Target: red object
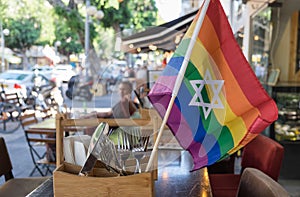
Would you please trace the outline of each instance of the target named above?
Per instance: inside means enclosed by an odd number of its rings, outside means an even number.
[[[284,148],[280,144],[273,140],[263,135],[259,135],[244,147],[242,155],[242,163],[241,161],[242,172],[245,168],[250,167],[258,169],[266,174],[276,181],[278,180],[279,175],[284,153]],[[215,197],[221,196],[223,197],[232,196],[236,196],[241,176],[241,174],[209,174],[209,177],[213,195]]]
[[[14,89],[21,89],[21,85],[17,84],[14,84]]]

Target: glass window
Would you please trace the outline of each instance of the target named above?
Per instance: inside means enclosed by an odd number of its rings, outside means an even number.
[[[16,80],[21,81],[27,77],[28,75],[29,74],[24,74],[14,73],[4,72],[6,73],[2,73],[0,76],[0,79],[11,80]]]
[[[297,73],[300,69],[300,11],[298,14],[298,27],[297,31],[298,35],[297,50],[297,56],[296,60],[295,73]]]
[[[272,30],[271,21],[271,10],[270,8],[266,8],[261,12],[254,17],[252,19],[252,45],[251,50],[252,50],[250,62],[253,69],[256,75],[261,82],[265,83],[267,78],[267,73],[269,64],[270,48]]]

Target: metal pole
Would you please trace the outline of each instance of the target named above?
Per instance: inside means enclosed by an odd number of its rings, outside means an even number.
[[[86,75],[88,75],[89,65],[88,57],[89,49],[89,38],[90,40],[89,35],[90,35],[89,24],[89,16],[87,10],[86,12],[85,29],[85,65]],[[86,0],[86,10],[90,5],[90,0]]]
[[[0,21],[0,25],[1,37],[1,50],[2,54],[1,59],[1,71],[4,72],[5,68],[4,56],[5,46],[5,42],[3,30],[2,21]]]

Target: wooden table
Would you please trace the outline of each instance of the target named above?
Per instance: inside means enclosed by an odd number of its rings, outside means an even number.
[[[159,150],[156,159],[158,168],[157,179],[155,178],[154,192],[155,196],[212,196],[211,191],[207,170],[206,168],[191,172],[193,161],[190,155],[187,151],[179,150],[173,150],[170,149],[166,150]],[[144,120],[138,119],[134,120],[120,119],[80,119],[74,120],[70,119],[64,120],[61,117],[57,116],[56,126],[57,136],[57,161],[60,165],[63,160],[62,139],[61,141],[64,129],[69,126],[94,126],[103,121],[107,122],[111,125],[131,126],[135,124],[143,125],[154,124],[150,127],[156,131],[157,125],[157,121],[149,120]],[[53,196],[53,179],[48,180],[29,195],[30,196]],[[35,127],[39,126],[40,128],[44,128],[42,124],[35,126]],[[100,185],[98,189],[101,189]],[[157,118],[153,119],[157,120]]]
[[[31,129],[50,130],[56,130],[56,122],[55,124],[56,119],[54,118],[49,118],[47,119],[46,119],[40,122],[29,127]]]
[[[205,168],[196,171],[190,172],[192,163],[192,160],[188,152],[180,150],[159,150],[158,153],[159,158],[158,179],[155,183],[155,196],[162,196],[166,197],[170,196],[174,197],[179,196],[204,196],[211,197],[212,195],[208,176],[207,169]],[[28,195],[29,197],[46,196],[53,196],[53,179],[51,178],[42,185]],[[101,189],[101,186],[98,187]]]

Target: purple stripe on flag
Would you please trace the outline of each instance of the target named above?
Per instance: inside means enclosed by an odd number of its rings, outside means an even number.
[[[201,168],[205,166],[207,166],[208,162],[208,158],[206,150],[203,148],[201,150],[201,147],[204,147],[201,144],[196,142],[193,142],[191,145],[192,148],[188,150],[193,158],[194,162],[193,170],[196,170]],[[200,149],[202,152],[199,154]],[[203,156],[200,156],[201,155]]]
[[[160,95],[169,94],[171,95],[173,90],[174,86],[177,76],[160,76],[155,83],[148,96],[149,96],[149,99],[152,95],[153,90],[154,91],[156,92],[155,95],[158,95],[157,92],[161,93],[160,94]]]

